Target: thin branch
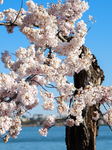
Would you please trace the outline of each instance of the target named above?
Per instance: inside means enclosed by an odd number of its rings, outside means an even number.
[[[7,98],[7,96],[0,98],[1,102],[4,101],[5,98]]]
[[[92,19],[85,22],[87,24],[91,21],[95,19],[95,17],[92,18]]]
[[[15,23],[21,11],[23,4],[23,0],[22,0],[21,5],[21,7],[17,15],[15,21],[14,19],[13,25]]]
[[[109,106],[108,102],[106,102],[106,106],[107,104],[110,109],[110,104]]]
[[[53,98],[59,103],[60,103],[60,101],[56,99],[58,98],[56,97]]]
[[[61,35],[60,30],[57,34],[58,38],[61,40],[63,41],[61,42],[67,42],[67,40]]]
[[[40,85],[45,91],[47,91],[38,81],[32,80],[31,79],[31,83],[33,81]]]
[[[110,129],[112,132],[112,129],[110,125],[109,126],[108,122],[106,122]],[[103,116],[102,112],[99,110],[98,110],[102,117],[103,117]],[[104,118],[102,118],[104,120],[105,122]]]
[[[25,112],[29,114],[31,117],[31,113],[29,112],[27,111],[29,110],[25,110]]]
[[[9,22],[0,22],[0,25],[9,26],[19,26],[17,24]]]
[[[52,86],[50,87],[46,85],[47,88],[58,88],[54,86],[51,84],[47,84]]]
[[[70,109],[72,101],[73,101],[73,97],[70,99],[69,108]],[[70,110],[69,109],[69,111],[70,111]]]
[[[110,106],[106,100],[104,99],[103,99],[108,107],[110,108]]]
[[[32,74],[31,76],[27,77],[25,81],[28,82],[35,76],[38,74],[33,74],[35,75]]]
[[[0,22],[0,25],[7,26],[18,26],[15,22],[15,20],[13,23],[9,22]],[[34,27],[39,27],[38,24],[33,24]]]
[[[91,28],[91,26],[90,26],[86,33],[82,36],[84,37],[86,34],[87,33],[88,33]]]
[[[12,100],[17,98],[18,93],[17,93],[12,97],[10,97],[10,99],[5,102],[10,103]]]
[[[38,27],[40,26],[36,23],[34,23],[33,26]]]
[[[87,34],[88,32],[91,28],[91,25],[87,31]]]
[[[49,52],[47,58],[52,59],[51,53],[52,55],[51,47],[49,47]]]
[[[41,51],[43,52],[48,48],[50,47],[47,45],[45,46],[47,47],[42,48]]]
[[[15,56],[15,54],[11,53],[9,54],[11,54]]]
[[[102,104],[106,111],[108,111],[104,104]]]

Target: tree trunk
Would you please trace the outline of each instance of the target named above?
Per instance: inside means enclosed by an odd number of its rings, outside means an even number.
[[[96,137],[98,134],[98,127],[99,129],[98,121],[96,121],[92,120],[92,117],[93,111],[97,110],[100,108],[100,104],[96,104],[96,105],[89,107],[88,105],[83,111],[84,123],[80,124],[80,126],[76,126],[70,127],[67,126],[66,129],[66,140],[67,150],[96,150]],[[91,61],[91,65],[88,71],[82,70],[79,74],[75,74],[74,77],[74,84],[76,88],[84,87],[88,85],[90,81],[94,86],[95,86],[102,83],[104,79],[104,75],[103,70],[101,70],[97,63],[97,61],[94,55],[93,56],[95,61]],[[81,47],[83,55],[85,55],[87,52],[88,50],[89,49],[84,46]],[[72,115],[71,118],[74,118]]]

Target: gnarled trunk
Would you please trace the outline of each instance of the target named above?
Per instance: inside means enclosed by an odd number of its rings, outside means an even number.
[[[100,108],[100,104],[96,104],[96,105],[89,107],[91,106],[87,106],[83,111],[84,123],[80,124],[80,126],[78,126],[68,127],[67,125],[66,130],[66,140],[67,150],[96,150],[96,137],[98,134],[98,127],[99,129],[98,121],[96,121],[92,120],[92,117],[93,111],[97,110]],[[90,81],[95,87],[97,84],[101,84],[104,79],[104,77],[103,70],[101,70],[97,63],[95,56],[94,55],[94,60],[96,61],[91,61],[91,65],[88,71],[82,70],[79,74],[75,74],[74,77],[74,83],[76,88],[84,87],[88,85]],[[88,50],[89,49],[84,46],[82,46],[81,49],[83,54],[86,54]]]

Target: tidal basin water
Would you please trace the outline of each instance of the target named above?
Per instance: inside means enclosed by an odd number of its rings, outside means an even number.
[[[17,139],[10,139],[8,143],[4,144],[2,140],[0,138],[0,150],[66,150],[65,139],[65,127],[53,127],[50,129],[47,137],[43,137],[38,133],[38,129],[42,127],[23,127],[21,133],[18,137]],[[99,136],[97,137],[96,144],[97,150],[112,150],[112,131],[110,130],[108,126],[100,126],[99,132]]]

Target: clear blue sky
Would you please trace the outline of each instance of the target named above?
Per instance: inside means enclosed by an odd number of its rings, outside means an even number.
[[[83,19],[86,21],[88,21],[88,15],[91,15],[95,17],[96,23],[93,24],[89,23],[88,25],[88,29],[90,26],[92,27],[88,33],[86,37],[85,47],[86,45],[96,57],[101,68],[104,70],[105,80],[103,83],[103,86],[111,86],[112,84],[112,1],[110,0],[107,1],[103,0],[89,0],[89,5],[90,7],[88,11],[84,14]],[[0,52],[4,52],[4,50],[7,50],[13,53],[21,46],[27,48],[30,44],[26,37],[20,33],[18,28],[15,28],[14,31],[16,31],[12,34],[8,34],[5,27],[4,26],[0,26]],[[4,1],[3,5],[0,5],[0,11],[3,11],[4,9],[13,8],[17,10],[19,10],[21,5],[21,0],[15,0],[17,1],[11,0],[9,0],[11,1],[4,0]],[[43,109],[39,106],[30,112],[32,116],[35,113],[42,113],[46,114],[55,113],[56,115],[56,110],[52,112],[49,112],[43,111]],[[3,72],[8,73],[7,69],[5,69],[3,64],[4,63],[0,62],[0,72]],[[35,0],[33,1],[39,4],[43,3],[46,8],[46,2],[53,2],[51,1],[45,0],[41,1]],[[23,0],[23,8],[27,9],[26,8],[25,0]],[[58,1],[56,0],[52,1],[55,3]]]

